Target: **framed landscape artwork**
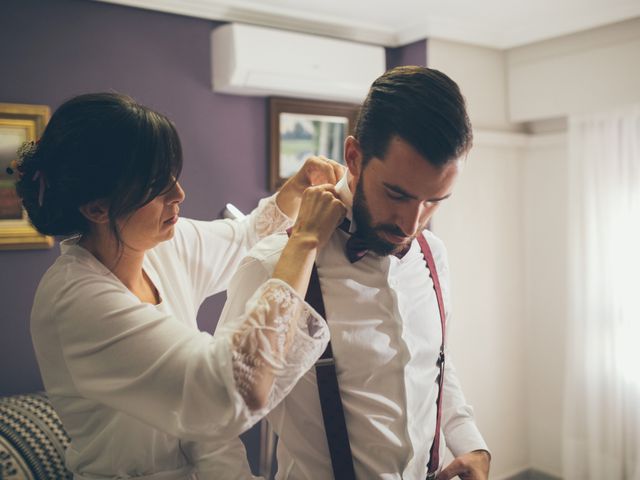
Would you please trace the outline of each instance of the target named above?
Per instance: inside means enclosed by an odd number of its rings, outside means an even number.
[[[17,156],[16,152],[23,143],[29,141],[36,141],[41,135],[50,115],[49,107],[41,105],[31,105],[0,103],[0,250],[50,248],[54,242],[52,237],[41,235],[31,226],[15,190],[16,172],[11,175],[7,172],[7,168]]]
[[[354,104],[297,99],[271,98],[269,103],[270,131],[269,162],[269,189],[275,192],[286,180],[298,170],[309,156],[321,155],[344,164],[343,149],[345,137],[353,133],[359,107]]]

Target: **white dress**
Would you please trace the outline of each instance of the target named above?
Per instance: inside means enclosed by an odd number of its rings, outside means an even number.
[[[271,197],[262,201],[256,210],[241,221],[223,220],[204,222],[182,219],[177,223],[174,238],[147,252],[142,266],[160,293],[159,305],[141,302],[94,256],[71,239],[61,242],[61,255],[43,277],[36,294],[31,319],[31,334],[45,387],[72,440],[66,454],[67,465],[77,479],[138,478],[158,480],[252,478],[244,460],[223,471],[216,470],[216,455],[225,455],[226,441],[237,437],[278,404],[322,353],[329,339],[324,321],[284,282],[269,279],[249,301],[243,313],[225,321],[226,326],[214,336],[198,330],[195,317],[204,299],[225,289],[236,268],[248,250],[264,236],[287,227],[290,223]],[[275,379],[266,408],[256,412],[247,407],[243,397],[254,379],[254,366],[262,362],[272,365]],[[275,331],[284,338],[289,318],[294,320],[293,342],[285,357],[262,336],[265,330]]]

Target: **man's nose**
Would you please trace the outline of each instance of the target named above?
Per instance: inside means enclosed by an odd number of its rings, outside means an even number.
[[[414,236],[420,227],[423,213],[423,208],[421,204],[415,205],[408,206],[402,213],[397,223],[398,226],[407,237]]]

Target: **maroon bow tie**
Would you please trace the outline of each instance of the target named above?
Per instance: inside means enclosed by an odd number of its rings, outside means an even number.
[[[346,243],[345,252],[347,257],[352,264],[362,259],[369,251],[369,244],[366,239],[359,237],[356,232],[355,234],[350,232],[350,222],[346,217],[338,228],[350,235],[350,236]],[[411,246],[409,245],[400,252],[395,254],[396,257],[401,258],[407,253]]]

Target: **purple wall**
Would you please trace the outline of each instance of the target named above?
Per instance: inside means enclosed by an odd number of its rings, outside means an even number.
[[[83,0],[2,0],[0,8],[0,102],[50,105],[52,111],[66,99],[80,93],[113,90],[130,95],[140,102],[166,115],[175,122],[182,140],[185,160],[181,182],[187,194],[181,213],[191,218],[214,219],[227,201],[246,211],[254,207],[259,199],[267,194],[266,100],[262,98],[217,95],[210,88],[210,34],[215,22]],[[50,250],[0,252],[0,395],[29,392],[41,389],[42,385],[29,336],[29,317],[32,300],[40,277],[58,255],[58,245]],[[389,66],[401,64],[426,64],[426,41],[387,51]],[[206,302],[199,314],[199,323],[204,330],[212,331],[225,298],[220,295]],[[248,444],[258,444],[255,430]]]
[[[183,143],[185,163],[181,181],[187,193],[181,212],[186,216],[202,219],[214,218],[226,202],[230,201],[244,210],[250,210],[266,193],[266,101],[262,98],[221,95],[213,93],[210,87],[210,34],[215,22],[82,0],[2,0],[0,11],[0,102],[46,104],[53,110],[67,98],[85,92],[112,90],[131,95],[140,102],[169,116],[177,126]],[[40,277],[58,254],[58,246],[50,250],[0,252],[0,395],[33,391],[42,387],[28,332],[30,305]],[[426,41],[420,41],[407,46],[387,50],[388,67],[403,64],[424,64],[426,60]],[[220,295],[204,305],[198,317],[203,329],[212,330],[224,299]]]
[[[112,90],[131,95],[140,102],[165,114],[175,122],[183,142],[185,163],[181,181],[187,195],[181,211],[186,216],[203,219],[214,218],[225,203],[230,201],[245,211],[250,210],[267,191],[266,132],[266,100],[260,98],[213,94],[211,87],[209,36],[215,22],[83,0],[2,0],[0,11],[0,102],[45,104],[53,110],[67,98],[86,92]],[[29,314],[31,304],[39,279],[58,254],[58,245],[50,250],[0,252],[0,395],[33,391],[42,387],[29,336]],[[400,64],[424,64],[426,57],[426,41],[420,41],[403,48],[388,49],[387,60],[390,67]],[[208,301],[200,311],[199,320],[203,329],[212,330],[225,298],[219,296]]]
[[[67,98],[85,92],[111,90],[129,94],[142,103],[165,114],[175,122],[183,142],[185,161],[182,183],[187,193],[182,212],[185,216],[203,219],[215,217],[228,200],[247,211],[266,193],[266,101],[262,98],[216,95],[210,89],[210,33],[215,23],[208,21],[82,0],[3,0],[0,9],[0,102],[46,104],[53,110]],[[32,391],[42,387],[28,332],[30,305],[40,277],[57,256],[58,246],[46,251],[0,252],[0,366],[0,395]],[[202,328],[212,329],[224,299],[220,297],[211,300],[202,308],[200,317]]]
[[[386,65],[388,69],[402,65],[411,65],[426,66],[427,58],[427,45],[426,40],[420,40],[402,47],[392,48],[388,48],[386,51]]]

